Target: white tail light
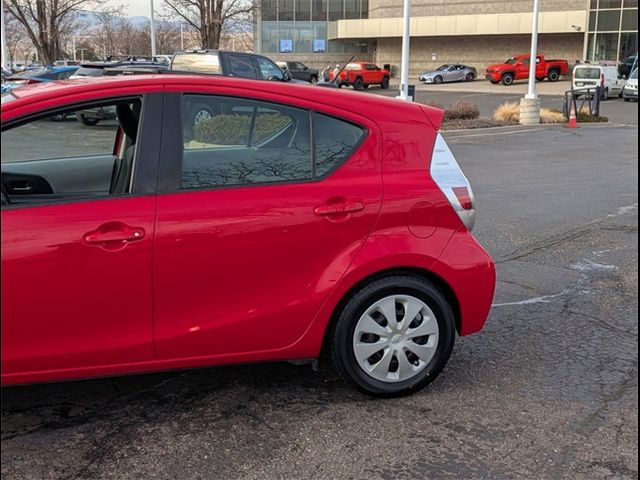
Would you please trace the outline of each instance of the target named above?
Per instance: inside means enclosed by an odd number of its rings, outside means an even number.
[[[438,133],[435,143],[430,170],[431,176],[441,190],[447,198],[458,215],[468,230],[472,230],[475,222],[475,205],[473,193],[470,184],[442,136]]]

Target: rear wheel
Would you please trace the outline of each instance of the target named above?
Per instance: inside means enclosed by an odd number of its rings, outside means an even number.
[[[436,84],[440,84],[443,83],[443,77],[439,75],[435,77],[433,81],[435,85]]]
[[[310,83],[315,85],[316,84],[318,83],[318,77],[314,76],[313,75],[310,79]]]
[[[389,77],[385,77],[382,82],[381,84],[381,88],[384,89],[388,89],[390,84],[390,80]]]
[[[364,90],[365,86],[365,85],[362,79],[361,78],[357,78],[354,83],[353,86],[354,90],[360,91]]]
[[[76,114],[76,117],[79,122],[86,126],[94,126],[98,124],[100,120],[96,118],[90,117],[84,114]]]
[[[550,82],[555,82],[559,80],[560,74],[558,70],[551,70],[548,74],[548,76],[547,77]]]
[[[465,79],[467,82],[472,81],[474,81],[476,77],[475,76],[473,73],[468,73],[465,78]]]
[[[334,362],[339,373],[357,389],[371,396],[392,397],[410,394],[424,387],[436,378],[445,365],[451,353],[455,339],[454,316],[451,307],[441,293],[427,280],[412,276],[397,275],[383,278],[366,285],[353,294],[340,313],[329,338]]]
[[[510,73],[508,73],[503,75],[502,80],[503,85],[508,86],[512,85],[514,81],[514,75]]]

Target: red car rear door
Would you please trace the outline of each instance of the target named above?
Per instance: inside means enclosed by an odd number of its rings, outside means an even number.
[[[31,119],[23,126],[3,121],[2,146],[2,181],[4,194],[2,210],[2,361],[3,382],[67,378],[71,372],[107,372],[111,365],[153,360],[151,266],[155,205],[155,182],[159,144],[153,140],[159,133],[163,97],[159,94],[116,100],[104,108],[108,113],[127,108],[132,122],[127,130],[135,140],[127,138],[114,119],[102,120],[98,126],[88,127],[74,121],[54,122],[47,119]],[[142,112],[137,120],[141,100]]]
[[[294,343],[305,332],[325,298],[348,267],[375,222],[381,201],[380,133],[372,121],[347,115],[355,124],[333,117],[310,113],[309,105],[299,99],[294,106],[279,98],[273,103],[267,94],[226,88],[224,97],[214,96],[215,90],[204,89],[197,94],[168,96],[165,118],[182,119],[163,134],[162,193],[158,199],[157,233],[154,269],[156,292],[156,345],[161,358],[216,356],[247,360],[264,358]],[[207,108],[211,119],[195,123],[198,108]],[[311,143],[310,120],[315,134]],[[315,164],[310,153],[315,144]],[[343,116],[339,109],[331,112]]]

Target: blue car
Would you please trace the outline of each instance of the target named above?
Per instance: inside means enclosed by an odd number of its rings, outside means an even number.
[[[4,94],[23,85],[37,83],[68,79],[78,70],[79,66],[48,66],[30,70],[17,74],[5,76],[3,74],[3,79],[0,93]],[[53,121],[62,121],[66,118],[66,114],[62,114],[51,117]]]

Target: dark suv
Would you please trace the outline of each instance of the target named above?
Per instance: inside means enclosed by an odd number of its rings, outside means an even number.
[[[286,68],[291,74],[292,78],[315,84],[319,81],[319,74],[318,70],[310,68],[300,62],[294,61],[289,61],[285,62],[277,62],[278,66],[282,68]]]
[[[252,79],[299,83],[301,81],[292,79],[291,75],[277,66],[273,61],[266,57],[254,54],[213,50],[178,51],[174,56],[170,67],[171,71],[211,74]]]

